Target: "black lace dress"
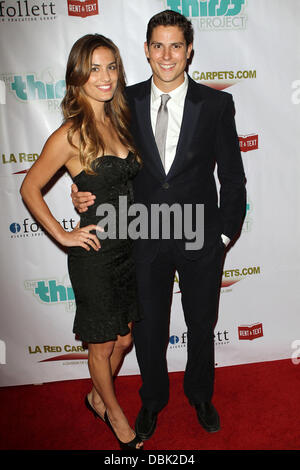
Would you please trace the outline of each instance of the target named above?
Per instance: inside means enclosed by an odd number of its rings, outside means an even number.
[[[125,159],[109,155],[97,158],[94,165],[97,175],[89,175],[83,171],[73,179],[77,186],[79,191],[88,191],[97,196],[94,205],[88,207],[88,211],[80,215],[80,226],[101,223],[104,217],[97,215],[97,208],[102,204],[109,204],[115,209],[116,219],[116,235],[100,241],[101,247],[98,252],[92,248],[88,251],[81,247],[70,247],[68,254],[68,263],[69,275],[75,296],[76,308],[73,331],[80,340],[89,343],[95,343],[116,340],[118,335],[122,336],[129,333],[128,323],[140,319],[137,300],[135,268],[132,252],[132,239],[119,236],[119,210],[123,211],[122,220],[124,220],[124,208],[133,203],[132,180],[139,170],[139,164],[131,152]],[[103,230],[108,231],[110,227],[106,226]]]

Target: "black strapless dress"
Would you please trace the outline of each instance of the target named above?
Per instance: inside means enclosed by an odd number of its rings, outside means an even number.
[[[94,194],[96,198],[94,205],[90,206],[87,211],[80,216],[80,226],[101,223],[102,217],[97,216],[97,207],[101,204],[110,204],[115,208],[116,218],[116,237],[100,240],[101,247],[98,252],[92,248],[88,251],[81,247],[70,247],[68,253],[68,263],[69,275],[74,292],[76,304],[76,310],[73,331],[80,340],[89,343],[95,343],[116,340],[118,335],[122,336],[129,333],[128,323],[140,319],[137,296],[135,266],[132,254],[132,241],[128,236],[126,239],[119,237],[118,225],[119,217],[119,197],[123,196],[120,207],[123,208],[126,201],[128,208],[133,202],[132,180],[139,170],[139,164],[131,152],[125,159],[109,155],[97,158],[94,163],[94,169],[97,175],[89,175],[83,171],[73,179],[80,191],[88,191]]]

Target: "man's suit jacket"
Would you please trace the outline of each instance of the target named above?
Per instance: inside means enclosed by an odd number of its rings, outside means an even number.
[[[150,118],[151,79],[126,88],[126,96],[131,112],[131,131],[142,160],[142,167],[134,182],[134,203],[141,203],[150,209],[151,204],[192,204],[194,212],[196,204],[204,204],[204,244],[201,250],[185,250],[186,239],[176,240],[177,245],[188,259],[197,259],[225,233],[231,240],[238,234],[245,215],[246,201],[245,178],[234,118],[235,111],[232,96],[228,93],[216,90],[195,82],[188,76],[189,80],[180,133],[175,157],[168,174],[165,173],[155,141]],[[160,241],[147,239],[135,241],[135,253],[138,260],[153,258],[157,252]],[[219,197],[214,174],[216,164],[220,186],[220,193]],[[195,211],[193,222],[195,223]]]

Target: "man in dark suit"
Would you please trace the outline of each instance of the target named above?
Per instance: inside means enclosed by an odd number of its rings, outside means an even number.
[[[153,204],[179,204],[181,208],[188,204],[192,210],[191,222],[194,228],[197,222],[196,207],[201,203],[204,208],[204,244],[199,248],[187,249],[186,238],[178,239],[174,236],[174,219],[170,238],[135,240],[135,252],[139,296],[143,317],[142,321],[136,324],[133,332],[136,351],[142,379],[141,396],[142,406],[136,421],[136,430],[142,439],[148,439],[154,433],[158,414],[167,403],[169,396],[169,385],[166,352],[169,336],[169,318],[175,271],[178,271],[183,310],[187,329],[187,362],[184,379],[184,391],[191,404],[195,407],[200,424],[209,432],[216,432],[220,426],[219,416],[212,403],[214,379],[214,326],[216,322],[223,262],[226,246],[238,233],[244,218],[246,203],[245,178],[234,120],[234,107],[231,95],[196,83],[186,74],[185,70],[193,49],[193,32],[191,23],[181,14],[168,10],[155,15],[149,22],[145,50],[153,75],[151,79],[126,88],[126,93],[132,116],[132,133],[143,162],[142,168],[134,182],[135,202],[143,204],[150,209]],[[214,174],[215,164],[220,184],[219,201]]]

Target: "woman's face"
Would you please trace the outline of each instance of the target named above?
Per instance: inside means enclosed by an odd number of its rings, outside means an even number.
[[[97,47],[92,54],[92,62],[90,75],[88,80],[82,87],[90,102],[94,103],[97,102],[105,102],[111,100],[117,87],[118,81],[118,73],[116,60],[112,51],[105,47]]]

